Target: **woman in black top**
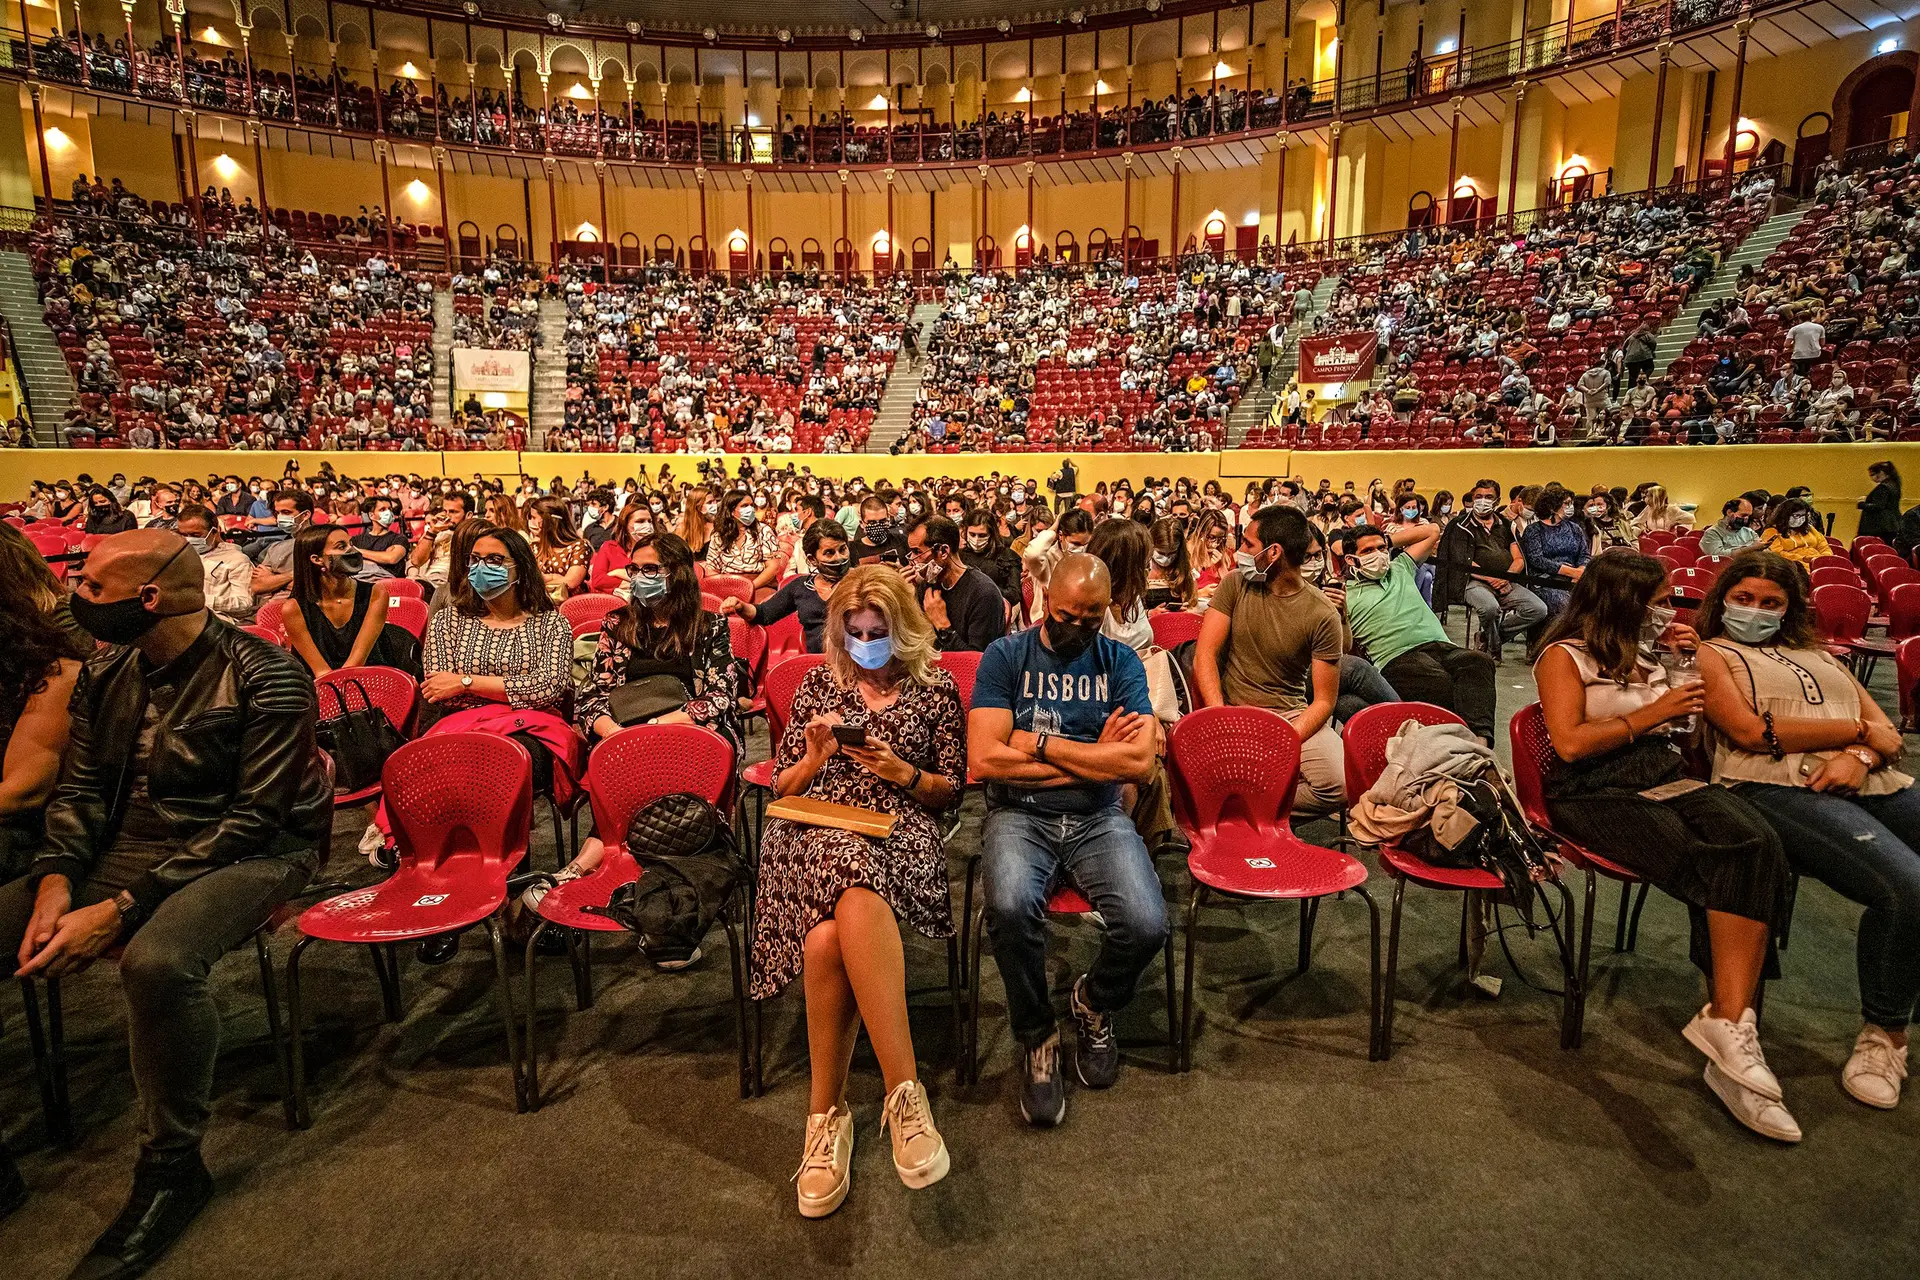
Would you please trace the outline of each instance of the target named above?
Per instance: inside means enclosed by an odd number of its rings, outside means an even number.
[[[984,507],[976,507],[966,513],[960,523],[963,529],[962,560],[969,568],[977,569],[992,580],[1010,604],[1022,604],[1021,576],[1023,563],[999,535],[995,515]]]
[[[1858,531],[1859,536],[1874,536],[1891,540],[1899,528],[1902,494],[1902,481],[1892,461],[1879,461],[1869,466],[1868,474],[1875,486],[1859,504],[1861,512]]]
[[[335,670],[372,666],[391,666],[419,673],[416,646],[404,628],[387,626],[388,594],[354,578],[364,561],[345,528],[338,525],[312,525],[295,533],[291,601],[297,608],[283,611],[282,622],[295,654],[303,660],[317,679]]]
[[[748,622],[768,626],[790,615],[798,615],[807,653],[824,653],[823,631],[826,620],[826,602],[850,566],[850,547],[845,527],[832,517],[815,521],[802,536],[802,551],[815,572],[790,580],[771,597],[756,604],[729,598],[722,603],[722,612],[733,612]]]
[[[131,513],[123,509],[111,491],[103,486],[93,486],[88,493],[88,508],[84,527],[85,533],[91,536],[112,534],[134,529],[137,523]]]

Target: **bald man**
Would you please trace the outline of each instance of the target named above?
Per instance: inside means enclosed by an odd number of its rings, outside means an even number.
[[[47,846],[27,875],[0,888],[0,953],[15,956],[18,977],[48,980],[81,970],[117,943],[125,946],[119,966],[127,1001],[140,1145],[130,1201],[73,1274],[93,1277],[132,1275],[144,1270],[177,1238],[212,1195],[212,1181],[200,1157],[220,1028],[206,975],[222,954],[244,943],[272,911],[304,887],[320,862],[331,823],[331,784],[315,742],[315,698],[311,679],[295,658],[215,617],[205,606],[200,559],[185,539],[170,530],[136,530],[107,537],[90,555],[70,604],[75,621],[107,645],[83,667],[71,704],[71,743],[47,810]]]
[[[981,658],[969,721],[969,770],[986,785],[988,812],[982,835],[986,882],[986,920],[1007,994],[1009,1018],[1022,1060],[1021,1114],[1034,1126],[1049,1127],[1064,1119],[1066,1101],[1059,1039],[1046,971],[1046,912],[1048,887],[1064,875],[1102,915],[1106,929],[1094,965],[1075,983],[1069,1004],[1079,1037],[1073,1067],[1083,1086],[1102,1089],[1114,1083],[1120,1063],[1111,1017],[1132,999],[1139,975],[1162,948],[1168,929],[1161,887],[1145,844],[1122,806],[1122,787],[1151,781],[1162,740],[1142,662],[1130,648],[1100,633],[1112,596],[1107,568],[1091,554],[1067,553],[1052,566],[1043,625],[995,641]]]

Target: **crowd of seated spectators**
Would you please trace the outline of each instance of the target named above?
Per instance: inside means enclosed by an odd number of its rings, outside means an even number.
[[[36,222],[31,251],[48,322],[74,374],[81,396],[64,429],[72,441],[135,447],[392,447],[421,433],[431,416],[433,281],[402,271],[376,252],[358,266],[329,266],[270,237],[263,244],[256,219],[215,220],[203,237],[153,216],[144,202],[124,193],[84,218],[42,218]]]
[[[715,275],[696,276],[664,266],[649,269],[641,283],[602,285],[575,271],[566,277],[566,427],[587,448],[618,451],[852,452],[864,446],[892,368],[912,294],[904,276],[883,287],[809,273],[734,282]]]
[[[1061,266],[1005,275],[949,275],[910,429],[896,452],[942,452],[1002,448],[1190,451],[1219,448],[1225,439],[1225,419],[1256,370],[1256,348],[1262,339],[1285,329],[1296,296],[1282,271],[1254,263],[1193,255],[1178,273],[1129,273],[1116,259],[1084,268]]]
[[[538,267],[497,251],[476,270],[456,272],[451,278],[454,346],[535,351],[542,345],[539,302],[546,287],[545,273]]]

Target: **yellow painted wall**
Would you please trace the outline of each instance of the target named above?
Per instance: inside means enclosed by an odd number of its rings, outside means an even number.
[[[1868,491],[1867,465],[1889,459],[1911,476],[1920,475],[1920,444],[1886,445],[1783,445],[1535,450],[1346,452],[1232,451],[1221,454],[1075,454],[1083,492],[1125,476],[1137,485],[1147,476],[1185,475],[1199,482],[1217,478],[1236,497],[1249,480],[1296,474],[1312,485],[1324,477],[1338,486],[1351,479],[1359,488],[1411,475],[1425,494],[1445,487],[1457,495],[1485,476],[1507,485],[1558,481],[1580,491],[1597,482],[1630,487],[1650,479],[1664,484],[1673,499],[1715,513],[1724,498],[1749,489],[1783,487],[1788,481],[1812,486],[1819,509],[1836,513],[1835,534],[1849,538],[1857,527],[1857,502]],[[115,473],[169,480],[230,474],[278,476],[291,456],[309,476],[326,460],[341,474],[359,477],[406,473],[488,478],[529,474],[545,482],[557,475],[569,481],[584,473],[615,483],[666,464],[682,479],[695,475],[695,459],[684,455],[604,455],[513,453],[264,453],[100,450],[0,451],[0,500],[23,500],[30,480]],[[928,456],[852,455],[794,455],[790,460],[820,475],[876,481],[941,476],[960,478],[997,474],[1045,481],[1061,464],[1056,454],[989,454]]]

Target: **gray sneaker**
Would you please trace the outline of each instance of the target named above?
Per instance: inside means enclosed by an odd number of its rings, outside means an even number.
[[[1057,1030],[1038,1047],[1022,1050],[1023,1077],[1020,1104],[1022,1116],[1034,1127],[1053,1127],[1064,1119],[1066,1108],[1064,1082],[1059,1066],[1060,1038]]]
[[[1070,999],[1070,1009],[1079,1031],[1075,1065],[1078,1078],[1085,1087],[1100,1089],[1110,1087],[1116,1080],[1120,1065],[1120,1057],[1110,1015],[1093,1012],[1082,1000],[1086,978],[1084,974],[1075,984]]]

